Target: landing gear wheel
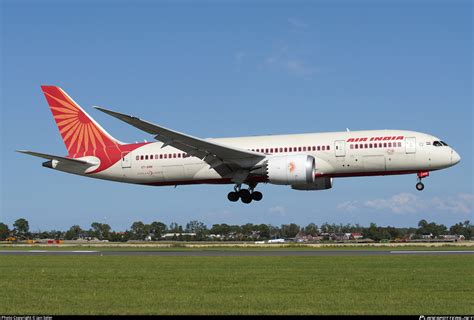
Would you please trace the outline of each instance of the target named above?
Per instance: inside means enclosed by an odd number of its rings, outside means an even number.
[[[228,196],[228,200],[232,202],[235,202],[239,200],[239,194],[236,192],[229,192],[227,198]]]
[[[418,191],[422,191],[424,188],[424,184],[422,182],[418,182],[416,185],[416,188]]]
[[[241,198],[241,200],[243,203],[248,204],[252,202],[252,198],[250,197],[247,198],[246,196],[245,198]]]
[[[250,203],[252,200],[252,196],[249,190],[245,189],[241,189],[239,192],[239,197],[240,197],[242,202],[245,203]]]
[[[253,200],[258,201],[262,200],[263,196],[263,194],[262,193],[258,191],[253,191],[251,195]]]
[[[251,195],[249,190],[245,189],[241,189],[238,194],[240,194],[238,195],[242,198],[251,198]]]

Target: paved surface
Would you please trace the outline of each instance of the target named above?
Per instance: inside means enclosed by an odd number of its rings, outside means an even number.
[[[474,254],[474,251],[467,250],[459,251],[451,251],[435,250],[424,251],[420,250],[410,251],[404,251],[400,250],[394,251],[382,250],[378,251],[374,250],[316,250],[312,251],[308,250],[301,251],[267,250],[249,250],[221,251],[217,250],[193,251],[101,251],[85,250],[77,251],[57,250],[53,251],[43,250],[4,250],[0,252],[0,256],[5,255],[24,255],[28,256],[41,255],[53,255],[57,256],[72,255],[113,256],[202,256],[206,257],[221,256],[366,256],[389,255],[457,255]]]

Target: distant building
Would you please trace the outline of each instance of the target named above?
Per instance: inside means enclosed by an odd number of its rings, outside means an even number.
[[[360,233],[351,233],[350,235],[350,239],[352,240],[356,240],[363,239],[363,235]]]
[[[313,241],[318,241],[323,238],[318,236],[313,236],[309,234],[305,234],[304,232],[300,232],[295,236],[294,241],[300,243],[301,243]]]
[[[331,234],[331,239],[337,241],[342,241],[349,240],[350,238],[350,233],[335,233]]]

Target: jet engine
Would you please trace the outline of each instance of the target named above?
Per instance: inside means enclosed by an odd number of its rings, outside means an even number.
[[[286,185],[290,185],[311,184],[314,182],[315,170],[315,157],[308,155],[289,155],[287,156],[273,156],[266,159],[264,166],[268,180],[271,184]]]

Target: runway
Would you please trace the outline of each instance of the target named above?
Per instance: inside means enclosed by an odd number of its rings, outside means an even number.
[[[55,256],[72,256],[76,255],[87,256],[160,256],[164,257],[169,256],[175,257],[180,256],[190,256],[217,257],[260,256],[306,256],[360,256],[415,255],[467,255],[474,254],[474,250],[454,250],[450,251],[444,250],[414,250],[410,251],[402,250],[391,251],[387,250],[304,250],[300,251],[296,250],[206,250],[199,251],[197,250],[183,251],[134,251],[130,250],[116,251],[82,250],[1,250],[0,255],[7,256],[17,255],[26,256],[36,256],[40,255]]]

